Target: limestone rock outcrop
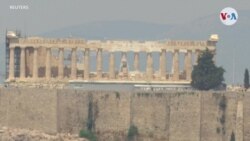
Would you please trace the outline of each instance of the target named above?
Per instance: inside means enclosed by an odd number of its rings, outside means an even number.
[[[51,135],[44,133],[40,131],[34,130],[18,129],[3,127],[0,131],[0,141],[88,141],[87,139],[79,138],[78,135],[64,134],[57,134]]]

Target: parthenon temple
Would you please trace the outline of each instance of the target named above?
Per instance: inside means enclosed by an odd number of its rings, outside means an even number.
[[[26,81],[33,82],[60,81],[64,82],[71,81],[77,81],[88,82],[92,81],[107,82],[136,82],[134,81],[152,83],[176,83],[181,82],[186,83],[190,83],[191,79],[191,74],[194,63],[193,58],[197,58],[201,51],[205,50],[206,48],[215,53],[218,39],[218,35],[211,35],[209,39],[203,41],[181,40],[150,41],[146,41],[108,40],[104,41],[100,40],[87,40],[76,38],[63,38],[59,39],[36,37],[22,37],[14,32],[8,31],[6,37],[6,72],[7,76],[6,81]],[[167,69],[167,54],[171,54],[172,59],[172,71],[168,72]],[[127,52],[133,52],[133,57],[132,68],[128,68]],[[159,54],[159,66],[156,70],[154,67],[155,59],[153,59],[153,53]],[[184,71],[180,72],[180,53],[184,53]],[[146,62],[146,66],[145,71],[140,70],[140,62]],[[108,54],[108,63],[104,63],[103,54],[104,52]],[[144,52],[146,55],[146,59],[142,59],[140,56],[140,52]],[[96,64],[95,71],[91,71],[90,66],[92,64]],[[122,53],[120,58],[115,57],[117,52]],[[121,61],[120,66],[117,66],[115,62],[117,60]],[[103,71],[103,66],[108,66],[108,71]],[[91,59],[91,53],[97,58],[95,60]],[[65,51],[69,51],[69,55],[66,55]],[[64,60],[68,59],[68,63]]]

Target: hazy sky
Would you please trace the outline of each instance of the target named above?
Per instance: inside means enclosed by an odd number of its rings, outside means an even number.
[[[200,17],[203,17],[211,14],[218,13],[225,7],[231,6],[239,10],[250,10],[250,0],[189,0],[185,1],[173,0],[1,0],[0,5],[0,27],[1,31],[0,35],[1,37],[0,41],[2,42],[5,29],[19,29],[26,32],[28,34],[37,34],[64,27],[95,21],[131,20],[136,21],[149,22],[167,24],[179,24],[188,22]],[[30,10],[10,10],[10,5],[28,5]]]
[[[41,34],[66,27],[99,21],[135,21],[151,23],[166,24],[172,24],[176,25],[180,24],[185,25],[192,24],[196,20],[211,15],[215,18],[213,14],[218,14],[218,23],[219,21],[219,14],[222,9],[226,7],[232,7],[239,11],[240,10],[250,10],[250,0],[171,0],[0,0],[0,43],[3,43],[5,38],[5,30],[19,30],[26,35],[34,35]],[[231,54],[235,52],[229,49],[235,44],[228,39],[220,41],[221,45],[218,49],[218,56],[220,65],[224,65],[227,70],[227,80],[231,81],[232,72],[231,65],[227,63],[233,61],[224,54],[224,52]],[[239,69],[235,71],[238,78],[236,82],[241,82],[243,78],[241,74],[247,66],[246,63],[242,64],[242,60],[249,60],[246,45],[248,43],[247,39],[245,43],[237,48],[238,56],[235,57],[239,59],[237,63]],[[239,38],[244,38],[248,38],[249,32],[244,32],[245,30],[250,31],[246,28],[240,32],[237,32],[237,26],[234,26],[235,30],[238,34]],[[29,10],[11,10],[10,6],[20,5],[29,6]],[[222,33],[235,34],[228,28],[218,28],[224,31]],[[196,37],[205,34],[198,31],[205,31],[196,29],[195,31]],[[237,25],[244,24],[240,22],[242,13],[240,13],[238,23]],[[200,26],[203,28],[211,28],[208,20],[209,25],[205,24],[207,26]],[[245,24],[249,24],[245,18]],[[224,47],[228,47],[225,52]],[[186,33],[190,33],[189,29]],[[194,27],[191,28],[192,32]]]

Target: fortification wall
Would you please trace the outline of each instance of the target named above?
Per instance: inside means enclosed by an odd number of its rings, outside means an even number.
[[[56,128],[57,124],[57,108],[56,101],[57,99],[56,90],[38,89],[1,89],[0,94],[0,126],[5,126],[17,128],[35,129],[45,131],[48,133],[55,133],[57,132]]]
[[[88,109],[88,94],[87,92],[71,90],[58,90],[57,93],[57,128],[58,132],[63,132],[76,133],[78,132],[86,126],[83,125],[87,125]]]
[[[187,139],[189,139],[193,141],[199,141],[200,139],[199,140],[200,134],[199,136],[200,130],[200,97],[199,93],[192,93],[194,92],[189,93],[181,92],[176,92],[178,93],[174,93],[171,97],[170,114],[170,136],[169,140],[172,141],[183,141]]]
[[[244,117],[244,125],[243,129],[244,133],[243,132],[244,136],[244,141],[250,140],[250,94],[245,94],[244,97],[243,104],[244,108],[242,109],[244,109],[243,113]]]
[[[219,122],[219,113],[218,109],[219,109],[218,105],[218,101],[220,101],[216,99],[220,97],[220,94],[219,96],[211,94],[205,94],[201,96],[201,120],[201,140],[208,141],[213,141],[211,140],[219,141],[222,139],[218,133],[220,132],[221,128]]]
[[[137,92],[127,92],[87,91],[68,89],[53,90],[45,89],[0,89],[0,126],[7,126],[19,128],[24,128],[41,130],[48,133],[61,132],[78,133],[80,129],[87,129],[89,128],[97,133],[97,135],[101,136],[101,140],[124,140],[128,130],[132,124],[138,127],[139,135],[140,140],[168,141],[229,141],[233,132],[238,140],[250,140],[250,107],[249,103],[250,97],[250,93],[210,92],[163,92],[159,93]]]
[[[169,122],[170,114],[169,103],[170,95],[165,95],[162,93],[147,93],[139,92],[133,94],[131,100],[131,124],[133,124],[138,127],[139,132],[148,138],[161,139],[168,140],[169,136]]]
[[[226,93],[220,92],[222,93],[212,93],[202,94],[201,103],[202,103],[201,108],[201,136],[201,140],[208,141],[214,140],[219,141],[225,141],[230,140],[232,132],[235,134],[236,132],[236,122],[237,102],[238,98],[236,93],[232,93],[228,92]]]

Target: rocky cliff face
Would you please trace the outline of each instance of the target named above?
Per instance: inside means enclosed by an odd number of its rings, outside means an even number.
[[[56,134],[52,135],[46,134],[40,131],[32,130],[20,129],[16,129],[12,128],[12,129],[4,127],[0,130],[0,141],[87,141],[87,139],[79,138],[78,139],[78,135],[62,134]]]

